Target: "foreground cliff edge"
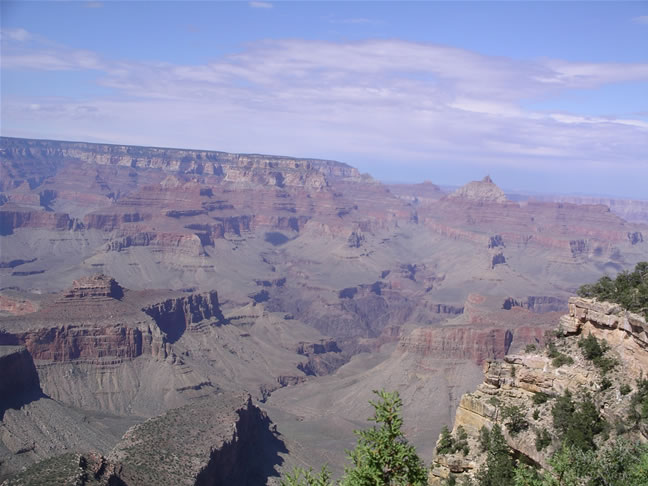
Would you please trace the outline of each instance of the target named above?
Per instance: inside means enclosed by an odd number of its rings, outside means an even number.
[[[484,367],[485,380],[474,392],[465,394],[461,399],[451,434],[442,434],[437,443],[437,454],[432,464],[428,481],[429,486],[452,484],[471,484],[477,478],[482,485],[488,454],[485,436],[496,427],[501,430],[512,458],[537,470],[546,472],[552,469],[551,458],[565,442],[578,446],[589,443],[581,448],[586,452],[603,449],[618,439],[630,444],[648,443],[648,425],[645,420],[646,410],[638,410],[643,404],[648,373],[648,326],[644,316],[627,311],[621,305],[573,296],[569,301],[569,313],[561,318],[559,327],[548,339],[548,347],[542,350],[528,345],[525,354],[508,355],[501,361],[487,361]],[[561,411],[571,410],[573,423],[565,422],[564,427],[577,426],[574,417],[588,406],[593,417],[591,430],[581,425],[582,431],[570,434],[569,430],[561,429]],[[648,471],[644,466],[629,484],[648,484]],[[562,479],[554,484],[570,484]],[[546,484],[529,482],[519,484]]]

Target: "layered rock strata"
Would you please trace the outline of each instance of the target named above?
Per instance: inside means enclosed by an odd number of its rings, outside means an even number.
[[[556,363],[542,350],[530,349],[527,353],[507,356],[501,361],[487,361],[484,365],[484,381],[474,392],[463,395],[456,413],[453,429],[454,434],[460,426],[468,433],[470,451],[466,456],[461,453],[436,455],[429,477],[430,486],[440,486],[449,478],[459,479],[463,475],[473,477],[485,460],[485,454],[480,452],[478,437],[481,427],[489,429],[496,423],[505,424],[507,420],[503,413],[505,407],[517,406],[522,412],[529,427],[514,435],[502,427],[507,442],[514,454],[526,457],[529,462],[544,467],[548,466],[548,459],[559,443],[551,421],[551,398],[561,395],[568,389],[575,397],[589,392],[602,405],[601,413],[609,423],[624,422],[629,407],[631,394],[622,395],[619,391],[620,384],[633,384],[636,379],[648,373],[648,325],[644,317],[627,311],[618,305],[584,298],[570,298],[569,313],[561,318],[555,343],[560,352],[574,359],[571,364]],[[579,339],[590,334],[607,342],[610,346],[609,355],[619,363],[607,376],[612,385],[603,387],[601,373],[592,362],[585,359],[577,344]],[[535,444],[536,432],[544,428],[551,432],[551,442],[547,448],[539,451]],[[533,402],[534,394],[544,393],[550,401],[540,404]],[[648,430],[641,428],[631,434],[638,434],[648,439]]]

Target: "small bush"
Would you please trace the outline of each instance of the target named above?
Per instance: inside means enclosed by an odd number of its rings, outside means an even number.
[[[536,345],[534,344],[527,344],[525,348],[525,352],[527,353],[531,353],[536,351],[537,349]]]
[[[489,430],[486,426],[482,426],[479,432],[479,439],[478,439],[480,447],[480,451],[485,453],[488,449],[490,441],[490,432]]]
[[[632,390],[630,386],[626,383],[625,383],[620,386],[619,390],[622,396],[628,395]]]
[[[518,406],[508,406],[504,408],[502,413],[502,417],[506,420],[505,425],[509,433],[513,436],[517,435],[520,432],[528,427],[528,423],[520,407]]]
[[[614,302],[633,312],[642,313],[648,320],[648,262],[638,262],[633,272],[620,272],[614,280],[609,277],[605,276],[600,279],[595,284],[581,286],[578,291],[578,296],[585,297],[595,298],[599,300]]]
[[[561,355],[561,354],[558,350],[554,342],[550,341],[547,345],[547,354],[549,358],[555,358]]]
[[[454,445],[454,440],[451,433],[447,426],[443,426],[440,439],[436,449],[437,454],[447,454],[452,452]]]
[[[542,392],[536,392],[533,397],[532,400],[535,405],[539,405],[547,402],[551,397],[551,396],[546,393]]]
[[[642,421],[648,420],[648,379],[640,378],[637,382],[637,391],[632,395],[628,419],[637,426]]]
[[[558,368],[564,365],[570,365],[574,363],[573,359],[569,356],[565,355],[561,353],[559,356],[555,357],[552,361],[552,365],[557,368]]]
[[[540,413],[538,409],[535,409],[533,413],[533,418],[534,420],[538,420],[540,416]]]
[[[549,342],[547,346],[548,352],[547,350],[548,357],[552,359],[552,365],[557,368],[562,366],[566,364],[573,364],[573,359],[569,356],[562,353],[558,350],[554,342]]]
[[[536,431],[535,447],[538,452],[541,451],[551,444],[552,439],[550,434],[546,428],[541,429]]]
[[[593,360],[598,357],[601,357],[607,350],[607,344],[603,340],[603,347],[598,339],[591,334],[586,337],[582,338],[578,341],[578,345],[582,352],[585,358],[589,360]]]
[[[436,449],[437,454],[450,454],[458,452],[462,452],[466,456],[470,450],[468,444],[468,436],[462,425],[457,428],[457,433],[456,438],[452,435],[447,426],[444,426],[442,430],[440,439]]]
[[[579,340],[578,345],[582,352],[585,358],[593,362],[600,370],[602,374],[605,374],[611,370],[617,365],[617,361],[613,358],[605,356],[606,352],[610,349],[609,346],[605,340],[599,340],[590,333],[588,336]]]
[[[607,377],[603,377],[600,384],[600,391],[603,391],[609,389],[612,385],[612,384],[611,380]]]

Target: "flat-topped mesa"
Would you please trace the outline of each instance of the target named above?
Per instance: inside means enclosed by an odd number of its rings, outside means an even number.
[[[368,176],[360,174],[358,170],[341,162],[317,159],[255,154],[239,154],[213,151],[132,146],[45,140],[36,140],[2,137],[1,153],[5,170],[14,175],[16,180],[21,180],[40,165],[46,166],[48,174],[52,174],[66,162],[75,161],[98,166],[113,166],[140,169],[157,169],[173,173],[220,177],[231,182],[261,183],[267,185],[321,187],[327,185],[327,178],[367,182],[373,180]],[[11,162],[29,160],[28,166],[22,169]]]
[[[487,176],[480,181],[473,181],[463,186],[447,196],[447,199],[457,199],[477,202],[494,203],[504,203],[509,202],[502,190],[495,184],[488,174]]]
[[[102,299],[121,299],[124,294],[123,288],[119,285],[115,279],[103,274],[95,274],[74,281],[72,287],[62,294],[62,300],[68,301],[78,299]]]

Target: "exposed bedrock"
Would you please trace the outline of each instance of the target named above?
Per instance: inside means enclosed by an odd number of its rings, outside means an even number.
[[[280,187],[289,186],[305,186],[317,188],[326,185],[326,177],[333,177],[354,179],[362,177],[356,169],[342,163],[323,160],[249,154],[235,154],[222,152],[145,147],[37,140],[28,140],[3,137],[3,154],[9,168],[24,179],[28,179],[32,172],[41,173],[47,168],[47,174],[52,175],[66,162],[71,162],[128,167],[138,169],[155,169],[183,174],[195,174],[220,177],[232,182],[249,182]],[[20,161],[26,166],[20,168]],[[38,185],[35,179],[31,184]]]
[[[150,349],[151,343],[151,338],[145,339],[139,329],[116,325],[105,327],[86,327],[74,325],[62,325],[57,327],[39,329],[23,332],[16,332],[6,335],[0,335],[0,344],[10,344],[15,343],[25,346],[34,359],[61,362],[77,360],[90,360],[109,357],[131,359],[141,355],[144,349]]]
[[[283,442],[271,428],[271,423],[267,416],[251,402],[250,397],[240,396],[218,395],[167,412],[130,429],[107,459],[118,465],[115,469],[119,478],[128,486],[141,486],[155,484],[194,485],[198,486],[251,485],[265,484],[268,477],[278,475],[274,467],[282,462],[278,452],[286,452]],[[147,456],[146,467],[140,463],[143,456]]]
[[[173,298],[150,306],[143,309],[145,313],[151,316],[160,329],[165,333],[168,341],[172,343],[178,340],[185,330],[193,324],[200,322],[206,319],[213,319],[222,324],[225,320],[219,305],[218,296],[216,291],[212,291],[204,294],[193,294],[185,297]]]
[[[14,230],[21,228],[30,228],[34,229],[39,228],[53,230],[70,230],[79,228],[79,222],[71,218],[66,214],[45,211],[43,210],[34,210],[19,208],[12,209],[5,204],[0,211],[0,236],[4,236],[13,234]]]
[[[457,410],[453,429],[455,433],[460,425],[467,432],[470,450],[468,454],[438,454],[433,463],[428,484],[432,486],[442,486],[451,475],[460,484],[462,475],[474,476],[485,459],[485,454],[479,453],[478,436],[483,425],[489,429],[496,423],[504,424],[503,410],[510,406],[519,407],[528,426],[518,434],[512,434],[503,426],[503,432],[508,445],[514,453],[544,467],[560,442],[552,425],[552,403],[540,403],[532,401],[535,393],[543,393],[550,397],[561,395],[568,389],[575,397],[587,393],[604,403],[600,414],[610,423],[626,423],[632,394],[623,395],[614,389],[622,384],[633,384],[648,371],[648,324],[643,316],[626,311],[620,305],[589,299],[574,297],[569,299],[569,312],[561,318],[555,334],[561,337],[555,341],[561,352],[571,357],[573,362],[559,365],[539,347],[517,355],[508,355],[501,361],[487,361],[484,365],[484,381],[476,390],[462,396]],[[591,334],[606,341],[609,346],[608,354],[619,364],[606,374],[613,385],[608,389],[600,385],[602,374],[593,362],[585,358],[578,344],[581,338]],[[543,451],[536,448],[536,433],[543,429],[553,431],[550,442]],[[648,433],[643,427],[622,436],[627,439],[639,438],[644,443]]]
[[[37,310],[37,305],[32,302],[28,300],[12,298],[7,296],[0,295],[0,312],[5,312],[12,315],[21,315],[33,313]]]
[[[399,351],[440,359],[467,359],[479,365],[487,359],[502,358],[508,351],[513,340],[513,330],[498,328],[488,328],[484,329],[454,326],[452,327],[422,328],[414,329],[410,334],[401,338],[398,345]]]
[[[567,309],[567,302],[564,298],[549,296],[530,296],[525,299],[516,299],[512,297],[507,297],[502,305],[502,309],[509,310],[515,307],[520,307],[531,311],[537,313],[564,311]]]
[[[2,420],[4,413],[7,408],[18,408],[25,404],[38,398],[43,395],[40,386],[37,371],[31,356],[25,348],[20,346],[0,346],[0,387],[0,420]]]

